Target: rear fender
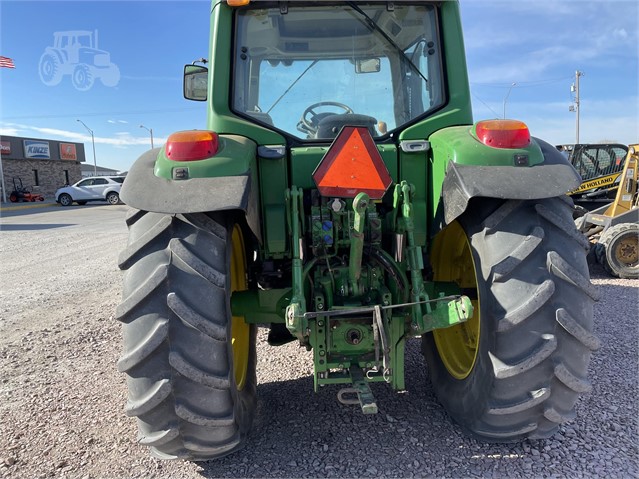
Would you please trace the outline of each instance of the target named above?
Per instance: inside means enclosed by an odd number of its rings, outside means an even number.
[[[437,215],[443,214],[444,223],[449,224],[465,211],[471,198],[482,197],[505,199],[539,199],[560,196],[577,187],[581,182],[580,176],[564,156],[553,146],[537,138],[532,138],[530,146],[520,149],[499,149],[485,146],[469,134],[470,127],[457,127],[446,130],[456,130],[438,137],[438,133],[432,135],[431,142],[433,149],[433,180],[443,173],[440,193],[433,198]],[[433,185],[434,193],[437,193],[437,186]]]
[[[179,180],[159,177],[155,173],[157,162],[165,160],[163,148],[156,148],[145,153],[136,161],[127,175],[120,192],[121,199],[128,205],[141,210],[169,214],[232,211],[241,213],[245,218],[248,226],[257,239],[261,242],[257,179],[254,173],[255,157],[255,145],[251,142],[245,141],[253,146],[253,161],[248,163],[245,171],[241,174],[200,177]],[[174,162],[176,167],[187,167],[196,162]],[[229,158],[221,158],[222,162]],[[210,173],[215,174],[213,169]]]

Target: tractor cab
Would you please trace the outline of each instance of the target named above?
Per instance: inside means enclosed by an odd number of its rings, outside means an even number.
[[[444,100],[443,83],[436,11],[432,5],[396,5],[392,10],[384,3],[343,8],[332,6],[303,7],[292,3],[283,11],[278,7],[239,11],[235,18],[236,31],[231,106],[232,112],[299,140],[332,140],[345,125],[366,126],[373,137],[382,138],[442,105]]]
[[[429,4],[399,5],[386,2],[342,6],[317,4],[310,6],[292,2],[281,6],[276,3],[258,3],[255,7],[236,9],[231,20],[235,31],[230,73],[229,113],[277,132],[292,142],[331,142],[345,125],[366,127],[376,140],[386,140],[417,120],[445,105],[446,93],[440,34],[438,9]],[[186,98],[203,99],[187,87],[185,93]],[[214,74],[219,74],[216,63]]]

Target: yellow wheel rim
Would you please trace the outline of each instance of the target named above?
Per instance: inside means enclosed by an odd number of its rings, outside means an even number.
[[[468,288],[477,290],[476,270],[469,242],[465,232],[457,222],[453,222],[437,235],[433,247],[432,261],[435,281],[455,282],[459,287],[464,289]],[[461,380],[466,378],[472,371],[476,361],[480,335],[480,312],[479,291],[475,300],[471,298],[474,310],[473,316],[466,322],[449,328],[434,330],[433,333],[439,356],[449,373],[455,378]]]
[[[633,266],[637,264],[639,260],[639,242],[635,234],[631,234],[619,241],[614,248],[614,257],[619,263],[625,266]]]
[[[242,390],[246,381],[249,356],[250,342],[250,326],[244,321],[244,317],[233,316],[231,327],[231,339],[233,363],[233,369],[236,385],[238,390]],[[231,293],[235,291],[247,290],[246,267],[246,259],[244,243],[242,233],[239,227],[235,225],[232,233],[230,271]]]

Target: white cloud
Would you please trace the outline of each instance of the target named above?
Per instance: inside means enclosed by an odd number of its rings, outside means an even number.
[[[485,26],[474,26],[464,30],[464,43],[467,51],[472,50],[484,51],[496,47],[500,47],[506,45],[524,44],[530,42],[533,38],[519,32],[511,30],[505,30],[487,33]]]
[[[626,30],[623,28],[619,28],[621,29],[617,29],[613,30],[613,36],[624,39],[628,38],[628,34]]]
[[[21,134],[21,130],[17,128],[0,126],[0,136],[20,136]]]
[[[572,69],[589,61],[604,64],[613,64],[619,58],[636,59],[639,34],[635,24],[639,13],[638,3],[631,1],[573,1],[535,2],[523,0],[517,1],[467,1],[462,1],[462,18],[464,14],[464,3],[468,8],[468,17],[465,21],[465,41],[469,62],[469,75],[472,82],[505,82],[543,79],[549,76],[557,77],[556,71],[567,66]],[[513,50],[517,50],[517,59],[513,58]]]
[[[52,128],[46,128],[29,125],[7,123],[0,126],[0,132],[10,131],[14,133],[12,136],[32,134],[45,135],[52,138],[71,140],[77,142],[90,143],[92,140],[90,135],[73,131],[64,130]],[[133,137],[127,132],[120,132],[114,137],[106,137],[94,136],[94,140],[96,144],[104,144],[122,148],[130,146],[144,146],[148,145],[149,141],[148,137]],[[164,143],[166,138],[154,138],[158,144]],[[8,135],[10,133],[2,133]]]

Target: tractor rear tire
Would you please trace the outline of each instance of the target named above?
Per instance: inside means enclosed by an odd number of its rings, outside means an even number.
[[[124,273],[123,301],[116,310],[116,318],[123,323],[124,352],[118,363],[118,370],[127,374],[128,400],[125,410],[127,415],[138,417],[139,443],[151,447],[151,454],[157,458],[201,461],[222,457],[243,447],[252,424],[256,406],[256,326],[245,324],[244,319],[230,316],[230,296],[232,291],[246,289],[246,252],[240,227],[224,217],[204,214],[169,215],[131,210],[126,219],[129,230],[129,245],[120,255],[119,264]]]
[[[597,245],[598,259],[609,274],[616,277],[630,279],[639,279],[639,225],[635,223],[620,223],[609,228],[602,234]]]
[[[573,226],[571,201],[564,197],[531,201],[477,199],[471,203],[466,213],[439,233],[433,246],[432,261],[436,281],[456,281],[473,302],[475,311],[472,318],[460,325],[432,332],[423,337],[422,344],[434,390],[451,417],[471,435],[490,442],[514,442],[529,438],[545,438],[557,431],[559,425],[574,418],[574,406],[580,394],[589,391],[591,386],[586,377],[591,352],[599,347],[599,341],[593,334],[593,302],[598,299],[598,292],[590,282],[585,253],[589,243]]]

